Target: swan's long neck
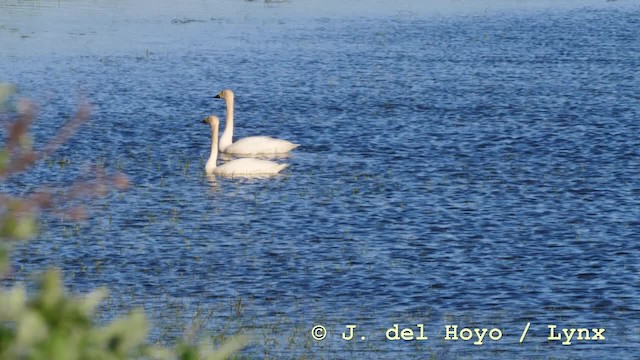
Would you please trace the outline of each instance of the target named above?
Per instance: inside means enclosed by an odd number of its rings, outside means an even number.
[[[207,174],[213,173],[216,168],[216,164],[218,152],[218,137],[219,129],[217,124],[211,123],[212,134],[212,138],[211,151],[210,156],[206,164],[205,169]]]
[[[226,121],[225,128],[221,137],[219,146],[221,151],[223,151],[232,144],[232,140],[234,127],[233,119],[234,117],[234,97],[230,97],[225,99],[226,105]]]

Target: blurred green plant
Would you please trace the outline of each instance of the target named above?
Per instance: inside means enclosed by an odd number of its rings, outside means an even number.
[[[232,337],[216,350],[207,345],[182,343],[170,348],[145,343],[149,328],[145,315],[141,310],[136,310],[103,326],[96,325],[94,319],[97,307],[107,295],[107,289],[101,288],[79,298],[67,294],[58,271],[52,269],[43,274],[38,290],[32,297],[28,297],[23,285],[0,289],[0,360],[27,359],[39,360],[58,359],[64,360],[167,359],[202,359],[219,360],[227,358],[248,344],[249,338],[243,335]],[[112,177],[105,177],[102,171],[96,171],[96,178],[92,181],[79,182],[65,189],[61,198],[56,196],[60,191],[45,188],[25,197],[17,197],[0,193],[0,279],[8,270],[8,255],[11,244],[19,240],[27,240],[37,233],[36,219],[40,212],[54,209],[59,212],[61,203],[81,197],[105,195],[111,187],[123,189],[128,186],[127,178],[120,174]],[[39,151],[33,151],[28,130],[35,117],[35,107],[28,101],[19,101],[15,109],[15,117],[6,114],[8,100],[15,93],[15,87],[7,84],[0,84],[0,121],[8,123],[6,144],[0,151],[0,182],[27,169],[41,159],[45,158],[67,140],[89,116],[88,106],[81,106],[76,115]],[[65,211],[74,219],[82,219],[85,215],[84,209],[75,207]]]

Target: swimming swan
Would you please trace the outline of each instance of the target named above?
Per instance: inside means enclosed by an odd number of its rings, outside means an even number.
[[[234,127],[234,120],[233,116],[234,106],[234,95],[231,90],[227,89],[217,94],[214,98],[224,99],[226,104],[226,122],[224,131],[221,136],[219,146],[222,153],[237,155],[257,155],[280,154],[284,154],[299,146],[299,144],[295,144],[288,141],[264,136],[253,136],[240,139],[234,143],[232,139]]]
[[[226,163],[218,167],[216,166],[218,151],[219,118],[215,116],[209,116],[202,121],[211,125],[212,133],[212,138],[211,153],[205,167],[206,174],[213,174],[222,176],[237,177],[245,177],[258,176],[275,175],[288,166],[288,164],[280,164],[272,161],[247,158],[237,159]]]

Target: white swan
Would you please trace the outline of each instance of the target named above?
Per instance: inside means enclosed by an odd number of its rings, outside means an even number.
[[[205,170],[207,174],[213,174],[222,176],[237,177],[247,177],[275,175],[288,166],[288,164],[280,164],[272,161],[247,158],[237,159],[226,163],[218,167],[216,164],[218,152],[218,146],[219,118],[215,116],[209,116],[202,121],[211,125],[212,133],[212,140],[210,156],[205,166]]]
[[[214,98],[224,99],[226,104],[226,122],[224,131],[220,139],[219,146],[222,153],[237,155],[266,155],[285,154],[299,146],[299,144],[292,143],[288,141],[264,136],[254,136],[243,138],[233,143],[234,117],[233,118],[234,107],[234,95],[231,90],[225,89],[215,96]]]

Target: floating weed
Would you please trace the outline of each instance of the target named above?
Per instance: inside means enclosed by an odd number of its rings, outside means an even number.
[[[190,160],[187,159],[184,163],[183,166],[183,175],[186,176],[188,175],[190,167]]]
[[[64,168],[65,166],[70,164],[72,162],[67,158],[63,158],[55,161],[55,162],[60,168]]]
[[[154,54],[148,47],[145,51],[144,55],[139,55],[137,52],[135,58],[137,60],[147,59],[152,55]]]
[[[104,155],[100,154],[97,159],[96,161],[96,165],[99,167],[105,167],[106,161],[106,157],[105,159]]]
[[[67,225],[63,226],[63,237],[65,238],[69,238],[73,236],[72,231]]]
[[[242,316],[244,309],[243,303],[242,301],[242,297],[238,297],[234,302],[232,305],[232,309],[234,312],[237,318],[239,318]]]

